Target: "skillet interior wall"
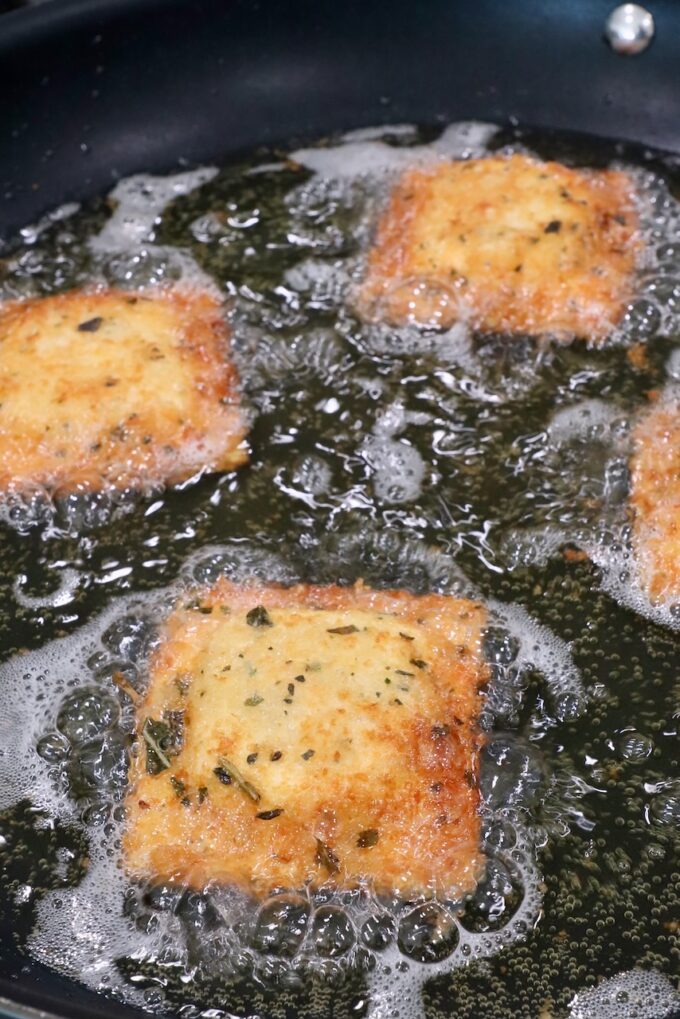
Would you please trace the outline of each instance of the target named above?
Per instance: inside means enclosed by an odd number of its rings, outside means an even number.
[[[523,121],[635,138],[674,149],[680,146],[672,111],[679,108],[680,86],[672,59],[680,13],[671,3],[655,5],[659,36],[650,52],[634,62],[614,57],[599,40],[609,3],[437,3],[392,5],[387,23],[382,4],[349,3],[341,8],[317,4],[191,3],[57,3],[49,10],[12,14],[0,40],[0,83],[5,100],[0,111],[0,228],[2,239],[58,202],[107,190],[114,177],[138,170],[166,170],[180,163],[220,158],[254,144],[327,133],[337,128],[387,121],[480,118],[502,120],[515,116]],[[64,1015],[131,1015],[112,1003],[93,1001],[87,993],[34,966],[26,967],[33,988],[19,991],[14,980],[0,985],[4,993],[44,1006],[61,1001]],[[8,976],[19,974],[21,963],[8,953]]]
[[[319,0],[232,0],[56,0],[47,5],[6,15],[0,26],[0,240],[57,204],[106,191],[114,178],[138,171],[166,171],[182,162],[219,160],[247,148],[379,123],[517,119],[523,123],[630,139],[673,151],[680,147],[680,77],[676,74],[680,11],[674,0],[654,2],[657,36],[648,51],[633,59],[617,57],[602,40],[602,28],[612,0],[430,0],[417,4],[394,0],[387,16],[380,0],[351,0],[341,5]]]

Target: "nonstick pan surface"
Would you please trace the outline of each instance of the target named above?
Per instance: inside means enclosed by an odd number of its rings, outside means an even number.
[[[432,123],[476,119],[577,131],[680,151],[679,5],[672,0],[652,4],[658,32],[650,50],[633,59],[615,56],[601,38],[611,0],[474,0],[430,0],[422,4],[352,0],[345,3],[261,0],[55,0],[50,5],[6,15],[0,24],[0,249],[10,246],[16,230],[62,202],[84,199],[108,191],[117,178],[139,171],[161,172],[209,161],[224,161],[249,148],[315,138],[345,129],[392,122]],[[21,1016],[24,1005],[64,1017],[127,1017],[136,1011],[95,995],[29,960],[15,948],[7,916],[1,917],[0,1012]]]
[[[352,0],[342,5],[301,0],[282,3],[208,0],[58,0],[48,5],[7,15],[0,24],[1,150],[0,236],[4,238],[49,207],[107,189],[114,178],[136,171],[169,170],[181,161],[213,161],[255,145],[318,137],[345,128],[391,122],[429,122],[480,119],[582,131],[674,150],[679,143],[677,45],[680,12],[673,0],[653,4],[658,33],[649,50],[634,59],[616,56],[602,40],[610,0],[523,0],[510,4],[497,0],[429,0],[425,4],[391,3],[388,17],[382,4]]]

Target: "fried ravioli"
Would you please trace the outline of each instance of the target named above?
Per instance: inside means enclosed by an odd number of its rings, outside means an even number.
[[[601,341],[621,318],[631,294],[637,247],[637,221],[631,181],[623,172],[575,170],[554,162],[546,163],[518,155],[439,163],[433,168],[407,171],[396,185],[378,227],[375,243],[369,254],[366,275],[358,293],[357,308],[368,319],[398,324],[448,326],[461,319],[481,331],[554,336],[563,340],[579,337]]]
[[[630,501],[633,511],[633,544],[641,583],[653,602],[674,602],[680,600],[680,397],[674,394],[661,402],[642,418],[634,433],[635,448],[631,464],[631,494]]]
[[[113,290],[88,292],[76,291],[47,298],[8,303],[0,307],[0,490],[24,492],[40,485],[52,490],[153,485],[183,481],[201,470],[230,470],[246,462],[244,417],[239,409],[235,370],[228,360],[228,336],[218,303],[209,294],[176,290],[158,290],[142,294]]]
[[[435,889],[454,896],[474,886],[480,870],[477,771],[479,690],[487,675],[480,646],[485,610],[474,602],[439,595],[417,596],[401,591],[374,591],[367,588],[239,586],[224,580],[171,612],[152,663],[149,689],[138,709],[138,753],[131,767],[124,851],[128,870],[137,876],[200,887],[210,881],[234,885],[262,897],[275,887],[293,888],[330,882],[345,888],[366,877],[379,890],[410,895]]]

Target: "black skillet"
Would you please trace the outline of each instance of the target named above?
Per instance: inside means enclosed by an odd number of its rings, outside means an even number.
[[[587,132],[680,151],[680,4],[675,0],[650,0],[657,35],[649,50],[636,57],[618,57],[603,40],[603,26],[613,0],[345,0],[341,3],[324,0],[54,0],[49,4],[8,14],[0,22],[0,251],[16,230],[57,204],[107,191],[115,178],[139,171],[168,171],[180,164],[218,161],[248,147],[316,137],[342,129],[391,122],[443,122],[473,118]],[[143,1013],[99,997],[17,954],[6,923],[0,931],[0,993],[7,1016],[29,1016],[36,1008],[61,1017],[131,1017]]]

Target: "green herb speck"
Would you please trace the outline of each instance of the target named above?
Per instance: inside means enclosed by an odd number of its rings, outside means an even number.
[[[315,856],[315,861],[326,868],[330,874],[336,874],[339,870],[339,859],[332,849],[318,837],[316,838],[317,848]]]
[[[147,746],[146,763],[146,769],[148,774],[156,774],[170,767],[170,761],[161,744],[170,740],[172,734],[169,726],[164,722],[155,720],[149,717],[145,721],[142,731],[142,736]]]
[[[379,832],[375,829],[368,829],[359,833],[357,840],[357,846],[360,848],[370,848],[376,845],[379,839]]]
[[[253,627],[270,627],[274,625],[265,607],[261,605],[259,605],[247,612],[246,619],[247,624]]]
[[[231,784],[232,782],[240,788],[249,798],[255,802],[259,802],[261,796],[258,790],[245,778],[234,764],[224,757],[218,758],[218,767],[214,769],[214,773],[220,780],[224,784]]]

